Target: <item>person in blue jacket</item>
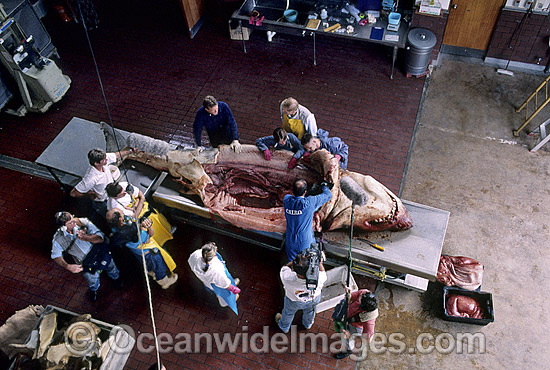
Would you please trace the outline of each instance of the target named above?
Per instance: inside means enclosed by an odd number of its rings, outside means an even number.
[[[293,185],[293,195],[289,194],[285,195],[283,202],[285,217],[287,223],[285,241],[285,246],[287,255],[289,261],[293,261],[295,256],[304,250],[308,248],[315,242],[313,226],[313,215],[320,207],[331,199],[332,194],[326,182],[321,182],[321,193],[317,195],[305,196],[308,186],[306,181],[302,179],[297,179]]]
[[[301,143],[307,152],[312,153],[320,149],[325,149],[335,156],[338,160],[340,168],[347,169],[348,157],[348,147],[339,137],[328,137],[328,132],[322,129],[319,129],[315,137],[308,133],[304,134]]]
[[[223,102],[219,102],[212,96],[206,96],[203,101],[203,106],[197,111],[193,125],[194,136],[197,147],[202,147],[201,135],[204,127],[207,132],[212,147],[217,147],[222,144],[230,145],[231,149],[238,153],[241,151],[241,145],[238,140],[238,131],[236,122],[228,105]]]
[[[296,161],[305,153],[305,150],[301,144],[300,140],[292,133],[288,133],[281,127],[277,127],[273,132],[273,136],[267,136],[260,138],[256,140],[256,145],[260,151],[264,152],[264,156],[267,161],[271,160],[271,153],[268,147],[272,147],[276,150],[286,150],[294,152],[293,160]]]

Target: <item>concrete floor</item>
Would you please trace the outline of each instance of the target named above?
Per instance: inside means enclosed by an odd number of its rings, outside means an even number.
[[[512,129],[520,127],[524,114],[513,111],[536,89],[546,76],[517,73],[513,77],[497,74],[494,68],[448,60],[432,74],[422,108],[401,198],[450,211],[450,217],[443,249],[444,254],[473,257],[485,265],[482,291],[492,293],[496,320],[486,326],[447,322],[439,318],[442,302],[431,287],[424,295],[386,284],[380,291],[381,315],[377,322],[377,332],[405,334],[406,354],[369,354],[369,358],[358,367],[362,369],[536,369],[547,368],[550,358],[547,342],[549,325],[547,293],[550,289],[550,272],[545,266],[550,262],[547,244],[550,234],[548,223],[550,212],[550,155],[545,147],[533,154],[528,151],[534,141],[526,135],[535,125],[529,125],[519,138],[512,137]],[[487,344],[484,354],[477,345],[474,353],[459,353],[451,347],[448,355],[435,350],[429,354],[410,354],[408,348],[413,347],[420,333],[429,333],[441,339],[450,334],[454,345],[458,333],[482,333]]]

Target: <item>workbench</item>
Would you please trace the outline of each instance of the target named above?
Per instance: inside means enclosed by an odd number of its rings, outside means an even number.
[[[402,200],[415,225],[409,230],[394,232],[389,231],[369,233],[355,232],[352,244],[353,271],[414,290],[425,291],[429,281],[435,281],[450,212],[408,201]],[[183,195],[178,191],[181,185],[172,180],[170,175],[138,162],[127,160],[124,163],[129,182],[141,189],[149,201],[167,211],[172,219],[280,252],[284,242],[284,234],[280,233],[247,230],[233,226],[205,208],[198,196]],[[55,172],[59,171],[65,176],[55,176],[67,189],[74,186],[79,176],[83,176],[88,166],[86,155],[89,150],[95,147],[105,148],[105,140],[99,124],[74,117],[38,158],[36,162]],[[349,242],[349,230],[337,230],[323,233],[328,259],[327,264],[336,266],[346,264]],[[373,248],[361,239],[367,239],[385,248],[383,252]],[[129,133],[118,130],[123,137]],[[68,179],[71,183],[62,183]]]
[[[398,49],[405,49],[407,34],[409,30],[409,24],[402,19],[397,32],[388,31],[388,23],[387,16],[381,15],[374,24],[360,25],[356,22],[352,23],[347,22],[345,17],[351,18],[350,14],[342,14],[341,9],[346,2],[299,0],[290,0],[288,9],[298,10],[298,17],[295,23],[287,22],[283,16],[285,1],[277,0],[245,0],[242,6],[232,14],[231,20],[236,23],[241,31],[243,50],[247,52],[244,34],[241,27],[298,36],[312,37],[313,45],[313,64],[316,65],[316,36],[322,36],[333,37],[383,45],[393,48],[392,61],[392,67],[390,76],[392,80]],[[307,28],[308,16],[314,13],[319,14],[322,7],[328,9],[327,27],[323,27],[322,21],[318,29],[314,30]],[[344,30],[350,24],[355,30],[351,33],[334,31],[325,33],[325,29],[332,27],[338,23]],[[258,25],[249,23],[250,15],[254,10],[266,18]],[[382,40],[371,38],[371,32],[373,28],[383,29]],[[386,39],[386,35],[391,35],[395,41]]]

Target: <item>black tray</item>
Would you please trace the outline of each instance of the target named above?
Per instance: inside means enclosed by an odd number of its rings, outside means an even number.
[[[487,292],[466,290],[461,288],[444,286],[443,289],[443,319],[447,321],[459,322],[464,323],[480,325],[486,325],[494,321],[494,312],[492,294]],[[480,304],[486,318],[481,319],[461,317],[449,315],[446,308],[446,301],[448,296],[453,294],[467,296],[476,299]]]

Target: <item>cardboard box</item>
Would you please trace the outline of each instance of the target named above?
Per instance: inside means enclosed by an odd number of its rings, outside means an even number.
[[[437,1],[431,0],[422,0],[418,11],[423,14],[438,15],[440,15],[441,8],[441,4]]]
[[[242,33],[241,31],[241,27],[237,24],[232,23],[230,19],[229,24],[229,28],[230,38],[233,40],[242,40],[244,35],[244,41],[250,40],[249,39],[249,37],[252,31],[252,29],[244,27],[242,27]]]

